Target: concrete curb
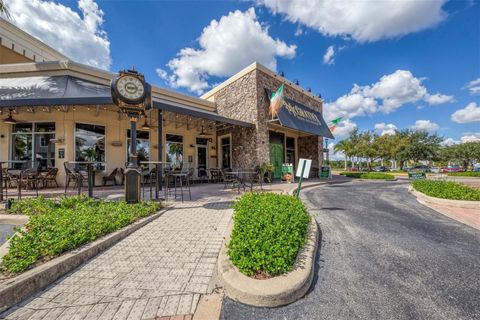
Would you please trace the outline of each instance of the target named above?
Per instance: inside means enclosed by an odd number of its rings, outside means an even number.
[[[156,219],[165,213],[170,208],[165,208],[152,215],[137,221],[127,226],[122,229],[105,236],[91,243],[85,245],[25,272],[13,278],[4,280],[0,285],[0,313],[20,302],[31,295],[43,289],[61,277],[95,256],[142,227]]]
[[[445,199],[432,197],[424,194],[415,190],[410,185],[409,190],[418,200],[422,200],[424,202],[436,205],[443,206],[455,207],[460,208],[475,209],[480,208],[480,201],[475,201],[455,200]]]
[[[231,263],[227,253],[226,244],[229,242],[231,231],[233,227],[233,219],[230,224],[225,241],[220,252],[217,266],[220,283],[223,286],[225,294],[232,299],[250,305],[261,307],[277,307],[291,303],[303,297],[311,286],[313,280],[315,259],[318,245],[318,230],[317,223],[312,215],[309,226],[307,237],[307,242],[299,252],[296,263],[293,270],[286,274],[266,280],[259,280],[248,277],[237,270]]]

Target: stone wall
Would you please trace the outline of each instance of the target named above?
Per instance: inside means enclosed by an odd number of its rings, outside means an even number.
[[[268,145],[262,147],[268,139],[265,141],[265,135],[264,120],[258,116],[257,106],[256,73],[254,69],[253,71],[235,81],[218,91],[214,96],[215,102],[217,106],[217,111],[220,115],[231,118],[248,122],[254,123],[256,127],[252,128],[237,127],[216,132],[218,136],[229,133],[232,133],[232,166],[236,168],[252,168],[260,163],[268,161]],[[267,150],[265,154],[265,147]]]
[[[258,113],[266,120],[269,116],[269,98],[265,92],[265,88],[273,92],[275,92],[281,85],[283,83],[280,79],[272,77],[264,72],[257,69],[257,84],[258,106]],[[322,137],[312,136],[302,136],[297,139],[297,145],[298,158],[303,158],[312,159],[312,166],[317,168],[321,166],[323,158],[323,141]],[[284,95],[285,97],[311,108],[317,111],[322,112],[323,105],[320,101],[311,97],[306,92],[301,92],[285,84]],[[267,142],[266,151],[268,154],[268,142]],[[267,141],[268,141],[268,129],[267,131]]]
[[[255,123],[254,129],[236,127],[225,130],[218,131],[216,136],[232,133],[232,167],[253,167],[263,162],[269,162],[269,130],[268,126],[269,112],[269,100],[265,88],[273,92],[277,90],[283,82],[278,78],[273,77],[257,68],[224,87],[214,94],[214,99],[217,106],[217,110],[220,115],[243,121]],[[315,166],[319,167],[322,157],[322,138],[311,136],[298,138],[298,157],[311,158]],[[322,111],[322,103],[305,92],[298,91],[287,84],[285,88],[285,96],[317,111]]]
[[[323,155],[323,149],[322,145],[323,141],[322,137],[312,136],[304,136],[298,138],[298,157],[301,158],[312,159],[312,167],[318,168],[322,165]]]

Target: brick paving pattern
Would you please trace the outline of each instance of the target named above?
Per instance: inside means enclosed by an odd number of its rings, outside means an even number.
[[[201,200],[176,203],[174,207],[152,222],[135,232],[56,282],[46,289],[0,315],[0,319],[46,319],[165,319],[171,318],[187,319],[194,313],[201,294],[212,291],[209,285],[213,275],[224,234],[232,215],[228,196],[205,197]]]

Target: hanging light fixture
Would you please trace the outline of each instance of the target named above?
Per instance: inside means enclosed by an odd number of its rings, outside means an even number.
[[[12,117],[12,110],[9,111],[9,115],[8,117],[4,119],[4,123],[14,125],[18,122]]]
[[[204,127],[202,124],[201,129],[201,131],[199,135],[201,137],[205,137],[206,135],[204,131]]]
[[[141,128],[141,129],[146,130],[150,130],[151,127],[150,126],[148,123],[148,118],[146,114],[145,117],[145,121]]]

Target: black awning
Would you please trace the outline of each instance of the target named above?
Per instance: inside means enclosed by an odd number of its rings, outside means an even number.
[[[77,104],[81,105],[92,104],[112,104],[111,92],[109,86],[103,85],[71,76],[65,75],[59,75],[57,76],[38,76],[6,78],[0,79],[0,107],[40,106],[59,105],[70,105]]]
[[[277,113],[278,119],[281,125],[293,129],[314,135],[321,136],[332,139],[334,138],[320,112],[312,109],[304,105],[287,98],[284,98],[283,103]],[[269,97],[271,96],[271,91],[266,90]]]
[[[183,114],[219,122],[246,127],[254,128],[254,124],[238,120],[225,117],[213,112],[182,104],[164,100],[160,99],[154,98],[153,103],[154,108],[162,109],[163,110]]]

